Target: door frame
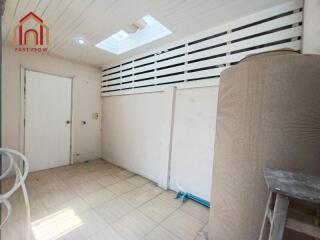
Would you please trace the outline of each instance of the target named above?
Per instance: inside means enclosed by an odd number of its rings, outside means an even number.
[[[69,148],[70,150],[69,157],[69,161],[68,165],[72,165],[74,164],[73,153],[73,132],[74,110],[73,104],[74,92],[74,76],[58,74],[42,71],[20,65],[20,127],[19,131],[20,139],[20,149],[23,154],[25,154],[25,123],[26,95],[25,89],[26,85],[26,72],[29,71],[41,73],[56,76],[70,79],[71,83],[71,110],[70,108],[71,113],[70,120],[71,118],[70,131],[70,144]]]

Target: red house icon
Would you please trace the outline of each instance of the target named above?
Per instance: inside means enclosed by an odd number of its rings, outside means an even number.
[[[39,46],[48,45],[49,43],[49,31],[48,27],[44,24],[42,19],[32,12],[31,12],[19,20],[19,23],[15,26],[14,31],[14,42],[18,43],[21,46],[30,44],[29,40],[33,37],[34,46]],[[33,19],[36,23],[34,28],[28,27],[27,25],[29,21],[29,20]],[[17,37],[18,34],[18,39]]]

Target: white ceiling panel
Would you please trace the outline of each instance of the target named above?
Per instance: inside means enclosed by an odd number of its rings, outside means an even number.
[[[13,28],[17,23],[19,19],[31,11],[42,17],[45,23],[50,28],[50,40],[49,53],[73,60],[82,62],[97,66],[102,66],[111,61],[115,61],[127,58],[132,56],[180,39],[187,36],[213,27],[235,19],[289,1],[287,0],[172,0],[7,0],[5,6],[2,37],[6,43],[12,44],[13,32]],[[126,27],[149,13],[174,33],[162,39],[130,51],[120,55],[115,55],[94,47],[94,45],[118,31]],[[78,37],[83,37],[89,42],[85,45],[79,46],[74,39]]]

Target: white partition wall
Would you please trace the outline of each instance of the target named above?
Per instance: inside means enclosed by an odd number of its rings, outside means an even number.
[[[175,107],[173,132],[172,139],[172,149],[170,175],[170,188],[176,191],[190,192],[206,200],[210,200],[211,183],[209,180],[211,176],[213,161],[215,128],[216,110],[218,95],[218,86],[211,87],[177,90]]]
[[[102,72],[101,93],[103,100],[103,121],[102,125],[103,145],[103,157],[130,170],[143,175],[157,182],[162,186],[177,190],[182,189],[210,201],[210,190],[213,155],[217,98],[220,73],[231,65],[236,64],[247,55],[267,51],[285,48],[290,48],[301,51],[302,31],[303,1],[295,0],[208,30],[183,39],[168,46],[105,67]]]
[[[102,104],[102,142],[103,148],[102,152],[103,158],[116,164],[148,178],[158,183],[159,171],[159,165],[162,161],[161,157],[161,142],[163,129],[164,115],[164,104],[163,106],[164,97],[163,93],[148,93],[146,94],[129,95],[125,97],[117,96],[103,99]]]

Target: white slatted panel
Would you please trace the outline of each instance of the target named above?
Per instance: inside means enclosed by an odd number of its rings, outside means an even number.
[[[284,48],[289,48],[300,51],[302,34],[303,1],[295,1],[290,3],[272,8],[218,27],[206,32],[199,37],[199,34],[186,39],[185,43],[164,50],[160,52],[149,55],[105,69],[102,74],[102,87],[101,92],[103,96],[123,94],[129,94],[138,90],[147,92],[154,91],[159,91],[164,85],[187,86],[206,86],[210,84],[214,85],[219,82],[220,73],[228,67],[238,62],[246,56],[250,54],[279,49]]]

